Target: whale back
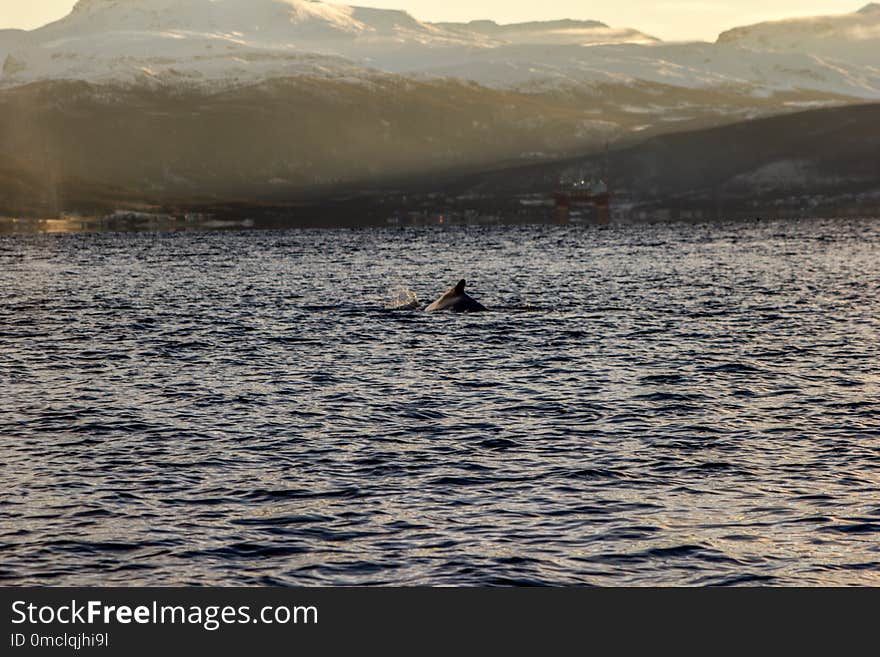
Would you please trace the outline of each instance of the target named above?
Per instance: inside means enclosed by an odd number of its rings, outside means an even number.
[[[426,312],[431,312],[447,310],[453,312],[477,312],[487,310],[481,304],[465,293],[466,280],[462,279],[452,288],[451,288],[438,299],[426,308]]]

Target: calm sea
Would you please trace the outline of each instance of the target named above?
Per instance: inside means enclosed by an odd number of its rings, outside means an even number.
[[[582,584],[607,585],[880,585],[880,220],[808,220],[804,221],[626,226],[497,226],[0,236],[0,583],[49,585]],[[493,311],[469,316],[388,310],[391,300],[413,294],[427,303],[461,278],[469,279],[469,293]]]

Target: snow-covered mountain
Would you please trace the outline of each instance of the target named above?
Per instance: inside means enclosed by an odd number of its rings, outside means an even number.
[[[249,82],[292,75],[345,76],[356,74],[364,67],[339,59],[352,51],[396,48],[403,44],[461,45],[461,38],[416,20],[404,12],[351,7],[299,0],[80,0],[67,17],[31,32],[6,39],[0,34],[0,50],[14,59],[1,80],[7,85],[42,79],[76,79],[92,81],[131,81],[141,79],[199,82]]]
[[[742,93],[757,96],[793,90],[867,98],[880,97],[880,68],[877,61],[880,5],[872,4],[853,15],[760,25],[724,33],[718,43],[664,44],[638,30],[613,28],[597,21],[555,21],[501,25],[491,21],[430,24],[401,11],[347,6],[307,0],[80,0],[67,17],[31,32],[8,30],[0,31],[0,86],[11,86],[44,79],[72,79],[96,82],[145,81],[172,83],[233,85],[289,76],[313,76],[325,78],[371,79],[382,72],[421,76],[451,76],[494,87],[537,91],[606,84],[656,83],[691,89],[710,88],[739,89]]]
[[[278,38],[289,44],[291,39],[379,37],[407,39],[425,39],[442,38],[441,30],[420,22],[401,11],[353,7],[306,0],[80,0],[68,16],[41,29],[43,33],[52,35],[93,34],[119,30],[159,32],[168,31],[214,33],[259,34],[265,42]]]
[[[472,52],[444,54],[444,58],[435,55],[435,66],[420,69],[435,74],[470,80],[492,87],[530,90],[569,89],[586,85],[648,82],[689,89],[737,89],[748,95],[768,95],[780,91],[808,90],[851,97],[880,98],[880,69],[843,62],[833,62],[799,52],[763,52],[724,44],[678,43],[599,45],[587,48],[575,46],[504,46]]]
[[[737,89],[749,95],[770,95],[784,91],[805,90],[861,98],[880,98],[880,4],[874,2],[855,13],[829,17],[800,19],[740,28],[722,34],[717,43],[663,43],[635,30],[616,30],[596,21],[563,21],[501,25],[486,20],[464,24],[440,23],[444,29],[462,34],[473,33],[502,42],[497,45],[478,49],[433,52],[431,63],[421,62],[419,67],[411,65],[411,70],[466,79],[493,87],[527,89],[568,89],[598,84],[629,84],[647,82],[689,89]]]
[[[757,24],[733,29],[721,34],[717,43],[749,48],[757,51],[805,53],[824,58],[830,58],[851,64],[861,64],[880,69],[880,3],[874,2],[853,13],[826,16],[791,19]]]

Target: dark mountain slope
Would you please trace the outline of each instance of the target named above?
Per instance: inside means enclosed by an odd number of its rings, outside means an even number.
[[[744,122],[722,127],[657,136],[627,148],[610,151],[607,166],[611,185],[618,195],[625,194],[641,200],[658,200],[710,198],[720,192],[730,196],[767,198],[788,193],[836,194],[845,192],[862,193],[880,190],[880,103],[818,110]],[[549,164],[515,168],[460,180],[458,189],[497,195],[543,192],[552,189],[565,177],[600,177],[606,168],[605,156],[595,155]]]

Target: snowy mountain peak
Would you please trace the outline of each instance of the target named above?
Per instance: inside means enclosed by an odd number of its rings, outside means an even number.
[[[160,32],[177,30],[185,32],[271,35],[276,42],[282,41],[292,45],[303,39],[351,38],[355,37],[428,38],[438,36],[439,29],[417,20],[404,11],[347,6],[308,0],[79,0],[70,15],[40,30],[48,33],[81,34],[114,31]]]
[[[354,8],[300,0],[80,0],[69,15],[43,29],[87,31],[92,32],[110,29],[145,30],[188,30],[197,31],[222,30],[242,32],[255,31],[275,31],[292,25],[322,27],[329,31],[356,33],[369,28],[354,18]]]

